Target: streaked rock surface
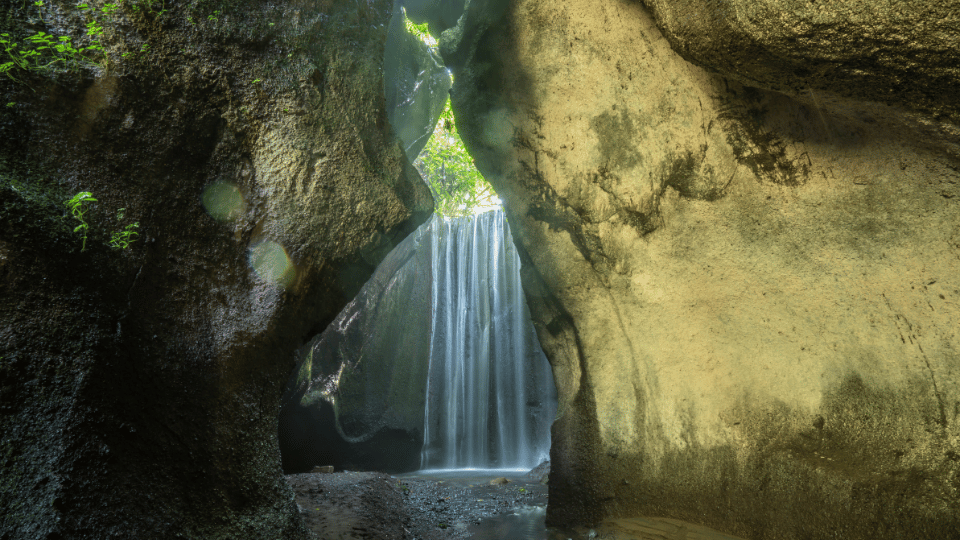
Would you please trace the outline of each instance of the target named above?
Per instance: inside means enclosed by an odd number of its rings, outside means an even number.
[[[808,31],[823,43],[787,58],[786,47],[768,46],[747,70],[738,68],[746,40],[790,34],[787,22],[806,15],[766,2],[736,2],[763,13],[763,35],[722,33],[715,24],[677,37],[674,23],[696,15],[699,3],[596,2],[470,2],[459,27],[444,35],[442,54],[455,71],[454,108],[464,139],[504,202],[523,259],[527,299],[558,383],[559,411],[553,430],[548,523],[594,523],[604,518],[646,515],[682,519],[748,538],[871,538],[944,537],[960,535],[960,521],[953,506],[960,488],[960,390],[957,330],[960,317],[960,185],[956,125],[950,123],[956,95],[940,91],[954,86],[958,62],[951,54],[917,64],[917,77],[905,78],[898,98],[877,102],[881,79],[899,67],[874,62],[848,43],[882,32],[912,34],[904,19],[877,19],[879,26],[847,24],[844,39],[828,45],[827,34]],[[784,66],[801,63],[814,73],[823,67],[801,53],[852,57],[846,65],[875,65],[861,77],[783,75]],[[874,39],[877,59],[910,55],[914,45]],[[908,24],[957,27],[929,10]],[[893,13],[879,2],[857,2]]]

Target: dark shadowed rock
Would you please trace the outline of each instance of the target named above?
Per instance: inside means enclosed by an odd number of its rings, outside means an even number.
[[[527,477],[537,481],[542,484],[547,484],[549,479],[550,469],[550,461],[544,461],[528,473],[527,472]]]
[[[339,469],[384,471],[391,473],[412,471],[419,467],[423,438],[424,413],[431,330],[431,237],[428,222],[409,235],[387,255],[354,299],[350,301],[323,332],[309,341],[298,353],[298,364],[287,383],[282,399],[279,420],[279,438],[284,472],[289,473],[307,472],[315,464],[332,463]]]
[[[14,72],[23,84],[4,78],[0,83],[0,430],[0,532],[2,538],[303,538],[306,534],[281,471],[276,436],[279,397],[302,341],[322,329],[357,291],[382,256],[431,212],[431,197],[391,133],[384,108],[381,62],[390,2],[298,2],[281,5],[254,1],[212,7],[203,2],[169,3],[163,16],[124,3],[105,24],[106,66],[72,73]],[[68,2],[53,1],[44,6],[45,27],[32,5],[0,7],[3,24],[19,38],[37,29],[80,36],[87,18]],[[85,252],[60,201],[87,190],[97,199],[86,214],[90,229]],[[107,248],[110,232],[139,221],[139,239],[124,251]]]

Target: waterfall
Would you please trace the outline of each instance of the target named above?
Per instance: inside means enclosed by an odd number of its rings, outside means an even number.
[[[498,210],[471,217],[448,219],[435,216],[391,251],[357,295],[325,330],[301,348],[298,367],[291,377],[283,397],[278,431],[285,472],[306,472],[316,465],[333,465],[339,469],[403,472],[417,469],[502,468],[532,468],[548,457],[551,425],[556,412],[556,394],[551,370],[538,342],[520,284],[520,264],[504,214]]]
[[[549,455],[549,428],[555,414],[556,396],[549,364],[542,352],[530,319],[520,281],[520,261],[510,237],[506,218],[501,210],[470,217],[446,219],[435,217],[430,225],[432,272],[432,320],[421,467],[425,469],[476,468],[532,468]]]

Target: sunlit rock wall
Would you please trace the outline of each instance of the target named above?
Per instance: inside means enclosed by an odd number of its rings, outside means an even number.
[[[277,439],[278,401],[300,345],[325,327],[356,292],[389,249],[431,213],[432,199],[391,130],[384,104],[382,60],[392,1],[305,1],[289,2],[155,2],[121,3],[104,23],[106,56],[100,67],[78,67],[76,72],[14,71],[0,78],[0,441],[0,537],[14,539],[55,538],[305,538],[307,534],[281,471]],[[38,29],[82,40],[89,17],[102,15],[101,3],[92,2],[95,12],[80,12],[74,3],[55,0],[44,3],[9,3],[0,8],[1,29],[18,40]],[[85,218],[90,226],[85,252],[61,201],[82,190],[94,193]],[[138,220],[140,237],[126,250],[109,249],[110,232]]]
[[[955,119],[957,77],[955,1],[920,10],[885,2],[824,3],[694,2],[639,2],[471,1],[459,26],[444,34],[441,52],[454,71],[453,107],[464,139],[503,201],[522,256],[527,300],[558,383],[559,409],[553,433],[549,523],[587,523],[618,516],[653,515],[690,520],[749,538],[943,538],[960,536],[956,501],[960,495],[960,341],[960,180]],[[937,28],[940,39],[910,40],[914,27]],[[833,21],[833,25],[808,23],[799,39],[796,20]]]

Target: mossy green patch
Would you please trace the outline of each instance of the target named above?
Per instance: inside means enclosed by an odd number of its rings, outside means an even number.
[[[69,228],[63,219],[64,211],[62,206],[58,201],[58,190],[37,183],[20,181],[6,177],[0,176],[0,227],[5,230],[4,236],[11,240],[23,239],[25,242],[63,245],[69,234]]]

